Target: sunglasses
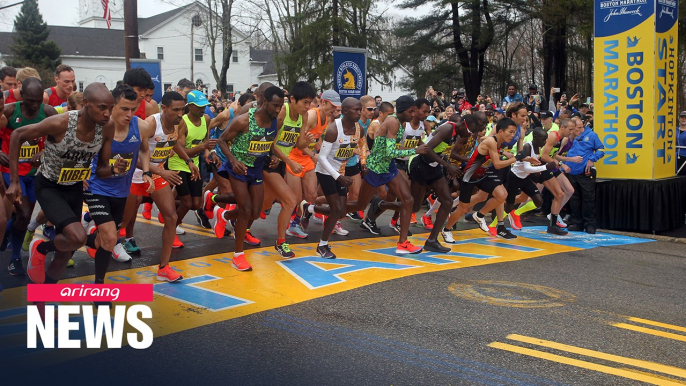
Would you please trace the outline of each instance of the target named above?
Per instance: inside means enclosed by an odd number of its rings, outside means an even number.
[[[378,109],[375,107],[367,107],[365,108],[369,111],[374,111]]]

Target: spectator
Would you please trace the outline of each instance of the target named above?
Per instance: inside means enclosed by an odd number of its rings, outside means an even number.
[[[524,101],[530,111],[536,112],[540,112],[542,108],[542,105],[544,109],[546,105],[547,107],[547,102],[544,97],[540,95],[535,84],[531,84],[529,87],[529,92],[526,96]]]
[[[17,88],[17,79],[16,81],[17,70],[12,67],[7,66],[0,69],[0,79],[1,91],[13,90]]]
[[[507,94],[505,98],[503,98],[502,106],[505,110],[509,104],[516,102],[523,102],[523,98],[518,92],[517,94],[517,89],[516,84],[512,83],[510,83],[507,87]]]
[[[383,102],[382,97],[377,95],[376,97],[375,95],[375,102],[378,108],[379,106],[380,108],[381,103]],[[317,106],[318,108],[318,105]],[[378,109],[377,110],[378,112]]]
[[[677,129],[677,167],[678,175],[682,176],[686,176],[686,166],[682,166],[686,163],[686,111],[682,111],[679,115],[679,125]]]
[[[569,202],[571,210],[571,224],[567,229],[571,231],[581,231],[585,229],[588,234],[596,234],[595,207],[595,195],[596,171],[594,164],[604,156],[604,147],[597,134],[583,124],[582,120],[576,117],[572,119],[575,125],[573,132],[576,138],[567,156],[572,157],[580,156],[583,160],[579,163],[567,162],[565,164],[569,170],[565,172],[575,192]]]

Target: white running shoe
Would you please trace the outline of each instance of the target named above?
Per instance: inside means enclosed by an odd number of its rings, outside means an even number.
[[[349,231],[345,230],[342,226],[340,222],[337,222],[334,228],[334,232],[339,235],[346,236],[349,234]]]
[[[479,217],[476,213],[473,213],[472,217],[477,224],[478,224],[480,229],[485,232],[487,233],[489,232],[488,225],[486,221],[485,217]]]
[[[186,234],[186,231],[182,228],[179,226],[177,226],[176,229],[176,234],[178,235],[182,235]]]
[[[126,262],[131,260],[132,258],[125,250],[124,246],[120,243],[117,243],[112,252],[112,257],[115,261],[120,262]]]
[[[556,224],[558,226],[561,228],[566,228],[567,226],[567,225],[561,217],[561,216],[558,215],[557,217]],[[550,222],[551,216],[551,214],[549,214],[548,213],[547,218]]]
[[[308,237],[308,233],[304,232],[300,224],[296,224],[298,225],[291,225],[287,230],[285,235],[292,236],[303,239]]]
[[[451,231],[446,231],[445,229],[441,231],[441,235],[446,243],[451,243],[451,244],[455,243],[455,241],[454,239]]]

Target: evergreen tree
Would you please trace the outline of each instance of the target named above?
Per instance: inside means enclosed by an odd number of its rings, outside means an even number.
[[[9,65],[16,67],[23,67],[28,66],[36,68],[38,70],[48,70],[53,71],[61,62],[60,57],[61,51],[58,45],[53,41],[48,39],[50,30],[39,11],[38,7],[37,0],[25,0],[22,5],[21,9],[14,22],[14,43],[11,47],[14,56]]]

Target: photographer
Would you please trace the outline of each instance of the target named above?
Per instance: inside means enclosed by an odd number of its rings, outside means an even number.
[[[529,86],[529,93],[525,95],[524,101],[530,111],[535,112],[539,112],[547,106],[547,102],[543,96],[538,93],[537,87],[534,83]],[[544,106],[543,108],[540,106]]]

